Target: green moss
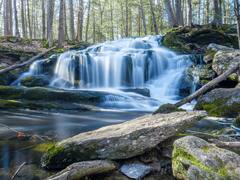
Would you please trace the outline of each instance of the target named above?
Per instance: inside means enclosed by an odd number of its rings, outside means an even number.
[[[60,154],[64,152],[64,147],[60,146],[55,144],[56,145],[51,146],[47,151],[45,155],[43,156],[42,161],[43,163],[47,165],[47,164],[51,164],[54,159]]]
[[[153,114],[164,113],[170,113],[180,111],[185,111],[183,109],[179,109],[178,107],[173,104],[164,104],[160,106]]]
[[[0,108],[5,109],[20,108],[22,105],[22,103],[18,101],[12,100],[6,100],[0,99]]]
[[[202,150],[206,153],[208,153],[210,151],[210,147],[209,146],[205,146],[200,149]]]
[[[196,158],[188,153],[184,150],[180,148],[174,147],[173,154],[173,165],[174,173],[176,173],[181,176],[177,176],[180,177],[181,177],[184,179],[188,179],[187,174],[188,167],[192,165],[197,167],[200,169],[204,170],[205,172],[212,173],[216,173],[220,176],[226,178],[224,179],[229,179],[229,176],[228,171],[224,166],[224,165],[219,169],[214,169],[205,165]],[[208,151],[209,153],[210,149],[209,147],[203,147],[203,149],[202,150],[207,153]]]
[[[57,144],[53,142],[47,142],[45,143],[39,144],[36,146],[35,146],[33,150],[37,152],[44,153],[45,153],[50,149],[52,148]]]

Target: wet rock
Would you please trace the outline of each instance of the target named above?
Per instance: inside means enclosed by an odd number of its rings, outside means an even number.
[[[114,163],[110,161],[102,160],[97,160],[93,161],[88,161],[75,163],[69,166],[65,169],[58,173],[46,179],[51,180],[73,180],[80,179],[84,177],[97,174],[106,173],[110,172],[116,169],[116,167]]]
[[[113,160],[126,159],[143,154],[158,145],[158,144],[182,131],[190,125],[194,123],[204,116],[206,113],[197,111],[195,112],[178,112],[167,114],[147,115],[121,124],[104,127],[97,130],[79,134],[71,138],[69,138],[58,143],[47,152],[42,158],[42,166],[49,169],[61,169],[75,162],[93,159],[111,159]]]
[[[153,167],[142,164],[138,163],[135,163],[131,164],[126,164],[122,166],[121,167],[120,169],[123,174],[132,179],[136,179],[139,180],[141,179],[151,172],[152,168]]]
[[[43,87],[49,85],[50,81],[49,83],[49,78],[45,76],[41,75],[37,75],[39,76],[27,76],[22,79],[21,78],[20,84],[21,82],[21,85],[28,87]]]
[[[222,149],[215,146],[200,138],[192,136],[188,136],[183,138],[179,139],[174,142],[174,146],[172,163],[173,171],[174,176],[178,179],[197,179],[214,180],[227,179],[232,180],[239,179],[240,173],[240,156],[237,154],[228,150]]]
[[[216,51],[232,51],[235,49],[230,47],[229,47],[217,44],[213,43],[210,43],[207,48],[207,50]]]
[[[240,128],[240,112],[239,115],[238,115],[233,123],[233,125],[237,127],[238,128]]]
[[[150,97],[150,90],[146,88],[131,88],[129,89],[121,89],[121,91],[128,92],[132,92],[148,97]]]
[[[240,57],[240,51],[238,50],[234,50],[236,51],[224,52],[226,51],[221,51],[217,52],[215,56],[214,57],[212,65],[212,69],[218,74],[216,75],[220,75],[226,71],[231,66],[237,63],[239,63],[240,59],[236,57]],[[230,76],[230,80],[238,82],[239,78],[237,74],[235,73]]]
[[[183,110],[178,108],[178,107],[173,104],[164,104],[160,106],[153,114],[164,113],[165,113],[165,114],[179,111],[183,111]]]
[[[198,79],[198,82],[201,86],[205,84],[210,81],[216,77],[216,73],[212,70],[210,65],[199,65],[191,67],[187,70],[187,75],[191,76],[193,80],[194,79]]]
[[[220,116],[229,117],[236,117],[240,111],[240,88],[228,88],[230,89],[218,88],[220,89],[215,89],[202,96],[197,100],[197,105],[196,103],[195,109],[200,110],[205,110],[210,114],[208,115],[222,117]]]

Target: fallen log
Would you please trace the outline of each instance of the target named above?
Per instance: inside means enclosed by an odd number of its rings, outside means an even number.
[[[175,104],[171,105],[175,107],[177,107],[176,108],[181,106],[197,98],[205,93],[216,86],[216,85],[225,80],[232,74],[239,70],[240,68],[240,60],[239,58],[239,62],[233,65],[227,70],[222,74],[217,77],[203,86],[195,92],[192,94],[183,99]],[[165,104],[161,106],[152,114],[154,114],[161,113],[163,108],[166,109],[166,104]],[[171,108],[174,109],[173,107]],[[168,105],[169,107],[169,104]]]
[[[42,52],[26,61],[22,63],[16,64],[13,65],[6,68],[0,70],[0,75],[16,69],[19,68],[23,67],[32,63],[36,60],[40,58],[56,48],[57,47],[53,47],[49,49],[43,52]]]

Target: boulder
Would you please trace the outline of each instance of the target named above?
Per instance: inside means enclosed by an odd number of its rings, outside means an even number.
[[[131,92],[142,95],[148,97],[150,97],[150,90],[146,88],[130,88],[126,89],[119,89],[122,91],[127,92]]]
[[[194,79],[198,79],[198,83],[201,85],[204,85],[205,84],[216,77],[216,73],[212,70],[210,65],[198,65],[196,66],[195,66],[188,68],[187,73],[187,75],[191,76],[193,80]]]
[[[97,160],[93,161],[88,161],[75,163],[69,166],[65,169],[58,173],[46,179],[49,180],[73,180],[80,179],[87,176],[110,172],[116,169],[116,167],[114,163],[110,161],[102,160]]]
[[[80,134],[57,143],[54,147],[50,148],[47,153],[46,152],[42,158],[42,166],[49,169],[61,169],[75,162],[98,159],[108,159],[115,160],[126,159],[140,155],[150,150],[166,139],[175,135],[205,116],[205,113],[201,111],[196,111],[194,112],[177,112],[166,114],[147,115],[121,124],[109,126],[93,131]]]
[[[228,88],[230,89],[221,88],[215,89],[207,93],[199,98],[195,107],[195,109],[200,110],[205,110],[209,113],[208,114],[213,116],[236,117],[240,111],[240,89],[239,87],[237,88]]]
[[[212,69],[218,74],[216,75],[220,75],[227,70],[230,66],[240,62],[240,51],[238,50],[234,50],[236,51],[230,51],[228,52],[224,51],[220,51],[215,54],[212,65]],[[232,80],[238,82],[239,76],[235,73],[230,76],[231,81]]]
[[[216,28],[212,27],[203,26],[199,26],[198,28],[183,27],[175,28],[166,33],[166,35],[164,36],[162,44],[167,47],[173,50],[182,52],[186,52],[203,53],[208,45],[211,43],[232,47],[236,47],[238,46],[238,42],[236,37],[234,37],[222,32],[221,30],[217,30]]]
[[[230,47],[229,47],[217,44],[213,43],[210,43],[207,48],[207,50],[214,51],[232,51],[235,49]]]
[[[139,163],[134,163],[132,164],[124,164],[120,169],[123,174],[132,179],[136,179],[137,180],[141,179],[151,172],[152,168],[153,167],[149,166]]]
[[[50,81],[49,83],[49,78],[45,77],[47,76],[40,75],[37,75],[33,76],[27,76],[22,79],[21,78],[20,84],[21,82],[21,85],[28,87],[43,87],[49,85]]]
[[[223,149],[219,148],[212,144],[211,144],[204,140],[197,137],[192,136],[189,136],[179,139],[174,142],[174,148],[172,158],[173,175],[178,179],[191,179],[218,180],[222,180],[226,179],[233,180],[239,179],[240,173],[240,156],[237,154],[228,150]]]

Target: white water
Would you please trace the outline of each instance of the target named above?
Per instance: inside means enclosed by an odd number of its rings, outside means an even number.
[[[106,91],[112,94],[105,97],[105,102],[101,105],[108,108],[126,109],[129,110],[146,110],[153,111],[159,104],[176,102],[180,98],[179,93],[179,88],[181,85],[181,80],[184,75],[184,71],[192,64],[190,56],[186,55],[178,55],[171,51],[160,46],[161,36],[148,36],[150,37],[138,38],[129,38],[100,44],[92,46],[84,50],[78,51],[69,51],[61,54],[57,61],[54,72],[54,76],[50,86],[66,89],[82,89]],[[150,90],[151,98],[134,93],[124,92],[118,89],[123,89],[125,88],[147,88]],[[40,71],[37,63],[31,66],[33,72]],[[194,91],[194,85],[191,90]]]

